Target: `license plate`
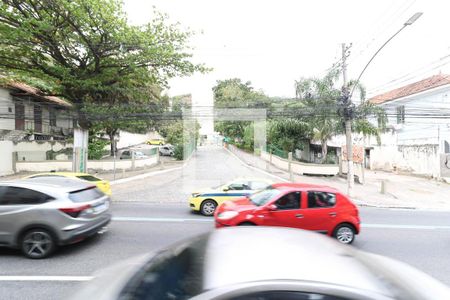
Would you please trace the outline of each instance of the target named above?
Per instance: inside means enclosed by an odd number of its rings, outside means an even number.
[[[93,209],[95,213],[99,213],[104,211],[108,209],[109,207],[109,201],[108,203],[107,201],[103,203],[94,207],[93,208]]]

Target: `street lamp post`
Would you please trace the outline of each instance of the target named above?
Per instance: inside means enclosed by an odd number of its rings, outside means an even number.
[[[346,108],[344,113],[347,149],[347,160],[348,164],[347,173],[347,182],[348,184],[347,193],[351,198],[354,184],[353,160],[352,135],[351,127],[353,116],[352,105],[351,100],[353,93],[361,78],[364,73],[369,65],[381,50],[396,36],[406,27],[413,24],[424,13],[420,12],[417,12],[404,23],[402,27],[385,42],[374,54],[365,66],[354,84],[350,93],[348,91],[346,77],[346,60],[345,45],[343,45],[343,72],[344,82],[342,91],[343,93],[343,103],[345,104]]]

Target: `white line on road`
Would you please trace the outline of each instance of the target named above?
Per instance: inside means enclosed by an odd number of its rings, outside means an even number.
[[[360,225],[364,228],[369,228],[390,229],[408,229],[429,230],[435,230],[437,229],[450,230],[450,226],[440,225],[421,225],[393,224],[362,224]]]
[[[0,276],[0,281],[88,281],[93,279],[93,277],[91,276]]]
[[[113,221],[126,222],[172,222],[176,223],[189,222],[210,223],[214,222],[214,218],[187,218],[165,217],[113,217]],[[364,223],[360,226],[364,228],[387,229],[405,229],[428,230],[434,230],[439,229],[446,230],[450,230],[450,226],[440,225],[425,225],[403,224],[380,224]]]
[[[168,218],[162,217],[164,218],[146,217],[113,217],[112,220],[114,221],[135,222],[178,222],[176,223],[185,222],[202,222],[202,223],[215,221],[211,218],[199,219],[201,218]]]

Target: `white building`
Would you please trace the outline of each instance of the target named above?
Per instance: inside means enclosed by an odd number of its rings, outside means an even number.
[[[66,138],[73,136],[73,119],[71,111],[72,106],[69,102],[57,97],[44,95],[40,90],[25,84],[16,82],[11,82],[6,85],[0,87],[0,156],[3,158],[0,161],[0,176],[12,173],[14,168],[13,160],[27,161],[46,160],[50,154],[56,159],[67,159],[69,150],[72,146],[67,143]]]
[[[439,74],[407,85],[373,97],[367,101],[385,108],[388,118],[388,132],[382,135],[381,145],[378,145],[375,138],[371,138],[370,142],[371,148],[369,157],[371,169],[395,170],[404,171],[436,178],[450,177],[450,152],[450,75]]]

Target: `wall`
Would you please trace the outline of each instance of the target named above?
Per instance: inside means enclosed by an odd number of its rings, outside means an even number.
[[[291,164],[292,171],[297,174],[325,175],[337,175],[339,172],[339,166],[336,165],[318,164],[305,163],[293,161]],[[279,168],[284,170],[288,170],[289,166],[288,160],[286,160],[274,155],[270,159],[270,154],[266,152],[262,151],[260,157],[267,161],[271,161],[272,164]]]
[[[17,172],[23,171],[24,172],[47,172],[52,170],[59,171],[72,171],[72,161],[42,161],[40,162],[17,162],[16,165]],[[132,160],[116,160],[116,163],[112,160],[99,160],[97,161],[88,161],[87,166],[88,170],[93,170],[110,171],[114,170],[114,166],[117,169],[124,169],[128,170],[133,168],[133,164]],[[145,159],[135,161],[135,167],[148,167],[157,164],[160,156],[156,155]]]
[[[14,150],[17,154],[18,161],[43,161],[47,159],[46,152],[51,150],[55,151],[59,151],[63,149],[72,148],[73,145],[69,143],[57,141],[47,141],[43,142],[33,141],[25,141],[14,144]],[[69,159],[69,156],[65,154],[57,155],[56,159],[61,160],[65,160]]]
[[[13,142],[9,141],[0,141],[0,158],[1,156],[0,163],[0,176],[3,176],[13,174],[13,163],[12,159],[13,147]]]
[[[411,145],[389,146],[385,145],[383,146],[374,146],[370,153],[370,168],[374,170],[394,171],[395,170],[412,173],[413,174],[435,177],[436,178],[440,177],[440,162],[439,145]]]
[[[15,128],[15,109],[14,104],[8,90],[1,88],[0,89],[0,114],[1,116],[5,116],[5,118],[0,118],[0,130],[14,130]],[[8,108],[12,108],[12,112],[8,112]]]

